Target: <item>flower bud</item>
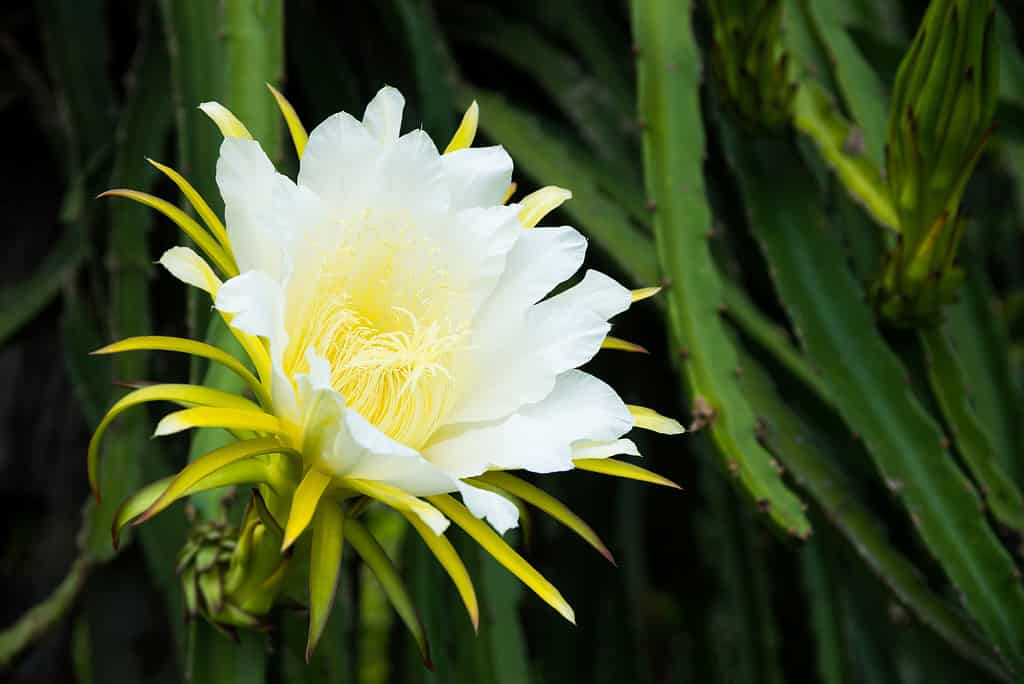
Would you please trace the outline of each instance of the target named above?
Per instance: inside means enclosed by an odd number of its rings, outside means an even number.
[[[217,628],[230,634],[238,627],[260,629],[264,627],[264,619],[277,597],[291,556],[280,552],[283,533],[267,510],[259,493],[254,492],[240,527],[236,528],[226,522],[226,517],[194,524],[187,542],[179,553],[177,569],[181,577],[188,618],[201,615]]]
[[[998,57],[994,31],[994,13],[991,0],[933,0],[897,73],[890,112],[886,159],[886,172],[892,200],[899,217],[900,240],[886,258],[884,274],[875,287],[875,303],[881,315],[893,322],[911,325],[937,320],[942,306],[954,296],[961,277],[954,264],[963,223],[957,216],[961,196],[990,134],[998,95]]]
[[[782,0],[757,0],[753,3],[742,0],[710,0],[709,5],[713,27],[712,68],[725,102],[734,111],[744,124],[756,129],[778,129],[790,121],[793,101],[796,93],[796,83],[790,79],[788,55],[784,51],[780,30],[782,11]]]

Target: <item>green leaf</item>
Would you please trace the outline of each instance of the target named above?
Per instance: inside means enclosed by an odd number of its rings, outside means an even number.
[[[967,275],[959,301],[946,308],[947,321],[942,328],[955,347],[958,359],[969,380],[968,392],[971,405],[989,433],[1003,467],[1013,474],[1019,483],[1024,475],[1024,463],[1018,455],[1024,445],[1024,399],[1019,382],[1015,379],[1010,360],[1010,341],[1006,323],[996,308],[996,296],[986,274],[983,261],[968,251],[965,257]]]
[[[760,347],[771,354],[776,361],[813,391],[824,402],[830,402],[827,388],[798,349],[794,347],[790,336],[783,326],[779,325],[762,314],[739,287],[727,280],[723,280],[723,299],[725,303],[725,314],[741,332],[752,340]]]
[[[164,43],[152,22],[144,21],[130,82],[120,116],[116,137],[118,145],[110,182],[148,189],[155,179],[155,174],[142,157],[143,149],[161,147],[169,131],[171,119],[164,98],[168,67]],[[147,242],[147,233],[152,223],[151,212],[124,203],[117,207],[105,206],[111,223],[105,262],[109,276],[109,299],[105,311],[109,316],[109,327],[95,345],[109,340],[109,336],[144,335],[151,330],[149,280],[152,267]],[[99,503],[87,502],[84,542],[95,560],[110,560],[114,552],[110,532],[120,502],[143,482],[143,463],[153,449],[146,412],[140,409],[111,427],[102,470],[93,476],[103,481],[108,497]],[[148,356],[144,354],[121,356],[107,360],[88,355],[79,345],[94,344],[90,338],[79,333],[74,344],[66,344],[66,354],[75,354],[74,366],[94,370],[92,395],[105,398],[99,408],[102,415],[111,396],[111,380],[140,380],[147,376]],[[84,301],[76,309],[85,310]]]
[[[737,354],[718,313],[722,288],[707,241],[713,222],[705,195],[703,174],[704,136],[698,97],[702,68],[691,28],[689,6],[664,0],[637,0],[633,5],[635,41],[639,50],[639,109],[646,126],[644,130],[645,175],[650,195],[655,204],[654,223],[658,255],[665,276],[671,284],[666,293],[671,335],[682,356],[680,361],[696,414],[703,414],[721,455],[740,482],[780,528],[802,539],[811,533],[800,502],[783,483],[768,454],[755,440],[754,416],[737,381]]]

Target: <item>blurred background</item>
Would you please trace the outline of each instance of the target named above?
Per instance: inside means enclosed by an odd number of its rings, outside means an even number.
[[[935,521],[955,527],[969,514],[991,531],[990,548],[941,549],[901,504],[900,487],[876,472],[854,408],[807,376],[822,376],[813,338],[797,349],[800,309],[773,280],[778,252],[759,243],[751,221],[770,212],[774,188],[758,187],[736,146],[767,123],[743,119],[776,106],[767,100],[745,111],[713,63],[725,47],[711,4],[679,0],[669,28],[624,2],[388,0],[348,3],[307,0],[42,0],[4,3],[0,11],[0,110],[5,127],[0,189],[6,248],[0,251],[0,509],[0,680],[14,682],[361,682],[633,682],[1013,682],[1024,644],[1019,606],[1020,519],[946,501],[942,482],[925,491],[938,505]],[[719,282],[678,295],[708,302],[709,319],[741,360],[729,377],[763,374],[776,382],[766,401],[796,422],[783,446],[769,444],[785,486],[804,502],[799,514],[814,534],[781,526],[772,504],[729,473],[737,457],[706,429],[682,438],[640,435],[644,465],[683,485],[682,492],[582,473],[548,475],[542,484],[594,526],[616,556],[616,568],[551,520],[535,514],[516,536],[526,555],[574,604],[578,627],[569,626],[472,543],[456,538],[484,602],[480,634],[476,637],[447,578],[416,538],[385,514],[372,523],[405,576],[430,638],[436,672],[428,672],[371,576],[348,554],[335,614],[310,666],[302,662],[307,620],[299,607],[280,608],[271,631],[230,640],[199,620],[186,626],[174,560],[190,523],[181,505],[151,521],[114,553],[108,536],[112,507],[142,484],[173,473],[189,456],[187,439],[150,440],[156,410],[122,416],[107,438],[106,495],[100,508],[89,502],[84,459],[90,433],[126,381],[185,379],[203,371],[176,355],[90,358],[88,352],[123,336],[148,333],[203,338],[210,312],[152,262],[180,239],[173,224],[144,208],[94,197],[110,187],[132,187],[178,201],[175,187],[144,162],[148,156],[179,169],[219,211],[213,175],[220,134],[194,107],[205,100],[220,100],[241,117],[283,171],[295,171],[295,156],[265,82],[284,91],[309,129],[336,110],[357,114],[384,83],[407,96],[404,130],[421,125],[443,146],[471,99],[481,104],[481,141],[505,144],[515,161],[519,194],[553,183],[576,193],[556,218],[590,236],[589,264],[641,287],[669,274],[653,270],[652,225],[661,210],[641,145],[652,119],[637,112],[637,62],[656,55],[642,40],[658,30],[685,43],[667,67],[696,73],[700,103],[674,123],[706,187],[698,200],[712,214],[709,264],[716,264],[730,304],[720,308]],[[1019,358],[1024,146],[1024,64],[1019,57],[1020,5],[1006,2],[996,21],[1002,74],[995,130],[962,203],[969,221],[958,262],[971,265],[956,331],[976,353],[962,375],[979,399],[1012,509],[1023,474]],[[781,8],[781,29],[767,40],[772,65],[785,53],[785,84],[815,80],[856,133],[839,134],[845,146],[882,150],[891,84],[929,3],[912,0],[751,2],[749,15],[771,24],[764,6]],[[702,406],[683,366],[704,356],[701,318],[692,338],[666,328],[665,310],[690,310],[684,300],[664,298],[635,306],[615,322],[615,334],[646,347],[650,354],[602,353],[591,365],[631,403],[642,403],[688,423]],[[783,96],[781,145],[811,172],[823,218],[835,224],[843,262],[865,284],[874,278],[891,237],[846,185],[857,183],[807,120],[787,129],[792,103]],[[921,405],[938,423],[954,422],[912,332],[884,330],[876,338],[900,359]],[[965,605],[953,576],[998,577],[994,609]],[[986,481],[963,453],[946,459],[976,483]],[[768,151],[761,177],[789,173]],[[750,388],[740,389],[760,419],[769,412]],[[784,458],[786,445],[810,464],[804,469]],[[895,418],[887,429],[899,443],[902,428]],[[878,389],[883,413],[892,389]]]

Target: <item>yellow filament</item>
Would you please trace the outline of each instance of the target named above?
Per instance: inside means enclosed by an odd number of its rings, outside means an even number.
[[[444,308],[443,302],[433,302],[418,290],[399,291],[389,288],[399,276],[390,258],[386,255],[365,280],[382,284],[371,292],[343,275],[323,273],[316,277],[315,293],[306,307],[295,318],[284,362],[290,376],[307,370],[306,352],[311,349],[331,363],[331,386],[343,395],[347,405],[396,441],[414,448],[420,448],[437,428],[451,407],[454,396],[451,365],[468,332],[468,327],[436,319],[436,308]],[[445,280],[439,274],[437,284]]]

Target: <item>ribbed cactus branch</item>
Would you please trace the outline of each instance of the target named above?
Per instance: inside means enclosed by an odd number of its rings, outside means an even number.
[[[906,374],[900,361],[877,332],[869,310],[849,272],[836,241],[828,235],[815,181],[786,144],[744,145],[732,136],[727,145],[749,210],[783,304],[791,316],[809,358],[824,371],[823,378],[842,418],[863,440],[889,490],[902,501],[922,538],[960,593],[965,604],[1012,670],[1024,669],[1024,593],[1012,559],[988,525],[977,492],[948,453],[949,442],[938,425],[900,379]]]
[[[705,151],[698,97],[700,62],[690,25],[689,4],[660,0],[637,0],[633,5],[634,31],[638,48],[639,112],[646,124],[644,138],[645,173],[654,212],[656,246],[661,267],[670,284],[667,295],[671,336],[679,347],[680,363],[692,399],[695,424],[708,426],[723,458],[746,490],[781,528],[796,536],[805,538],[811,531],[800,501],[784,484],[767,451],[756,442],[754,416],[744,394],[735,349],[719,313],[722,286],[708,244],[712,220],[705,193],[702,166]]]

